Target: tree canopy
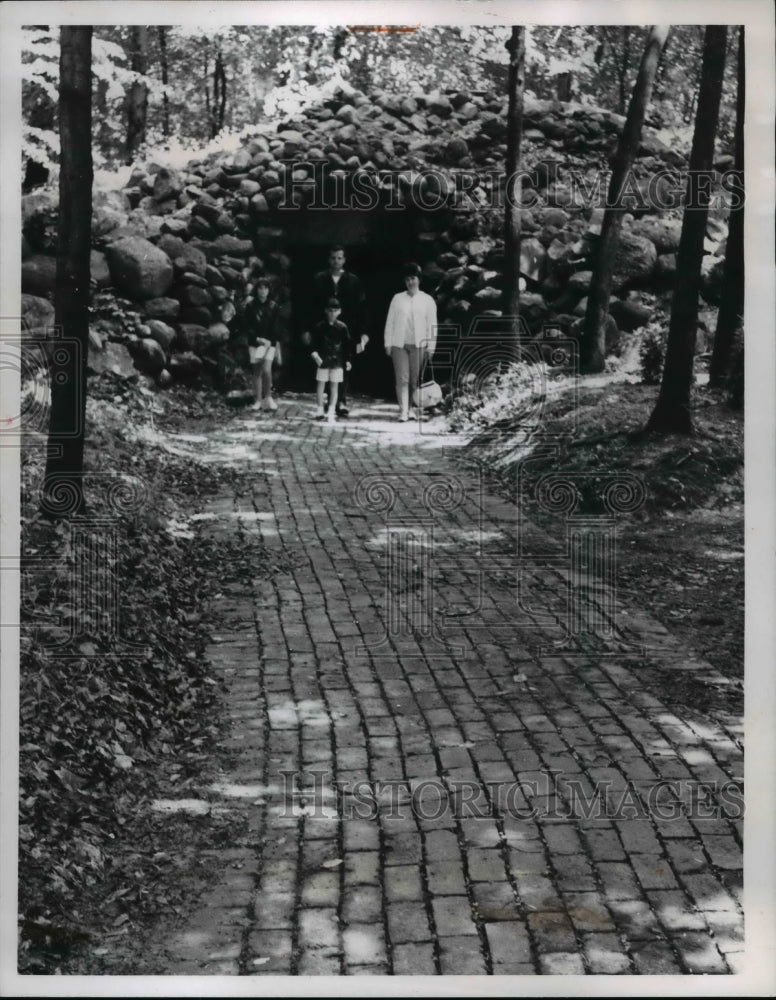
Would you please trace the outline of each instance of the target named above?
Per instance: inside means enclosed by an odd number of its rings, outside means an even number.
[[[95,163],[97,167],[121,162],[127,138],[127,93],[139,83],[147,90],[146,150],[165,144],[170,136],[194,149],[222,132],[238,132],[262,119],[294,115],[321,96],[321,88],[337,84],[396,93],[466,88],[506,93],[509,27],[463,26],[422,26],[409,32],[371,26],[262,26],[252,25],[155,27],[148,30],[143,73],[133,66],[134,39],[132,26],[95,26],[92,65],[95,114]],[[526,27],[526,95],[542,99],[568,99],[624,113],[647,36],[647,26],[545,26]],[[25,122],[24,157],[49,167],[57,162],[58,146],[55,122],[58,75],[58,32],[44,25],[25,29],[23,112]],[[695,108],[703,30],[702,25],[676,26],[657,76],[647,124],[690,135]],[[728,52],[719,134],[723,143],[732,141],[735,113],[735,52]],[[729,46],[739,44],[733,34]]]

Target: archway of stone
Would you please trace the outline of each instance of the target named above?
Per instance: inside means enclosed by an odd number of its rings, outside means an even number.
[[[313,388],[313,379],[309,351],[302,342],[302,334],[307,324],[311,284],[314,274],[328,268],[328,256],[331,245],[342,245],[346,253],[346,268],[360,277],[366,296],[366,331],[370,340],[365,352],[357,358],[351,377],[351,391],[379,398],[394,399],[392,366],[384,351],[383,330],[391,296],[404,289],[402,265],[412,257],[415,241],[414,227],[408,212],[334,212],[307,213],[306,224],[289,227],[286,253],[290,261],[291,354],[286,367],[287,386],[301,390]]]

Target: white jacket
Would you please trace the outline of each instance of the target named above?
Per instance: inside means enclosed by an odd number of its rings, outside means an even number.
[[[405,343],[405,336],[411,316],[414,324],[414,338],[416,347],[425,346],[431,355],[435,350],[437,334],[437,310],[435,300],[425,292],[419,291],[412,297],[406,290],[393,296],[389,308],[385,328],[385,348],[403,347]]]

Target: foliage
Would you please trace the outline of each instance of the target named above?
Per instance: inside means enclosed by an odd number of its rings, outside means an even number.
[[[523,421],[526,434],[533,430],[533,418],[553,383],[558,383],[564,373],[563,368],[551,367],[542,361],[537,363],[521,362],[466,375],[453,386],[446,401],[449,426],[453,431],[470,433],[491,428],[494,423],[505,423],[515,428]]]
[[[646,385],[656,385],[660,383],[665,355],[665,331],[658,328],[651,327],[649,331],[643,336],[639,350],[641,382]]]
[[[655,388],[624,384],[598,376],[580,381],[574,393],[569,379],[560,382],[546,399],[541,433],[525,445],[518,418],[515,428],[497,415],[474,435],[464,454],[487,475],[490,486],[517,501],[518,465],[521,461],[521,509],[548,549],[562,544],[566,531],[563,514],[544,512],[531,499],[536,484],[548,472],[582,485],[583,500],[619,473],[641,477],[646,489],[646,502],[632,513],[616,516],[616,584],[626,603],[643,608],[726,677],[730,686],[714,688],[706,684],[705,673],[671,669],[663,673],[657,665],[644,663],[642,682],[673,704],[686,704],[699,711],[736,712],[743,691],[744,543],[743,539],[744,451],[742,414],[729,408],[720,393],[698,386],[693,398],[694,437],[638,434],[654,402]],[[557,441],[560,451],[548,448],[542,455],[540,445]]]
[[[224,134],[235,134],[269,118],[292,117],[339,85],[369,92],[384,90],[401,96],[468,89],[505,94],[509,27],[469,26],[422,26],[413,31],[377,30],[372,26],[317,25],[248,25],[152,27],[148,34],[148,67],[145,76],[129,70],[129,29],[124,26],[96,25],[93,42],[95,166],[119,161],[126,137],[125,93],[133,81],[145,84],[149,93],[146,146],[136,152],[141,159],[164,145],[179,143],[191,149],[212,139],[216,60],[224,68],[225,82]],[[631,91],[648,28],[592,25],[533,25],[526,31],[526,93],[544,100],[568,96],[581,103],[622,111],[623,97]],[[52,167],[57,159],[56,112],[58,69],[58,38],[52,29],[38,27],[25,30],[23,108],[25,126],[24,155]],[[688,142],[699,77],[702,25],[675,25],[658,72],[648,123],[664,131],[665,140]],[[721,145],[730,144],[734,120],[736,32],[731,33],[719,134]],[[167,65],[167,86],[162,85],[162,58]]]

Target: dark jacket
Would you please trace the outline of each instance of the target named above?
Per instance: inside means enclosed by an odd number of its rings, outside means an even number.
[[[323,315],[327,303],[333,296],[338,299],[341,306],[340,321],[347,326],[349,333],[349,359],[353,353],[362,335],[366,333],[365,297],[360,281],[356,275],[344,270],[336,286],[329,270],[318,272],[314,277],[310,306],[310,327]]]
[[[251,296],[245,302],[240,326],[248,346],[257,346],[259,339],[268,340],[274,347],[279,339],[280,316],[278,303],[271,299],[267,299],[263,304],[255,297]]]
[[[326,319],[316,324],[311,333],[311,354],[316,352],[321,356],[323,368],[340,367],[344,369],[346,363],[349,359],[349,346],[350,338],[347,326],[338,319],[330,325]]]

